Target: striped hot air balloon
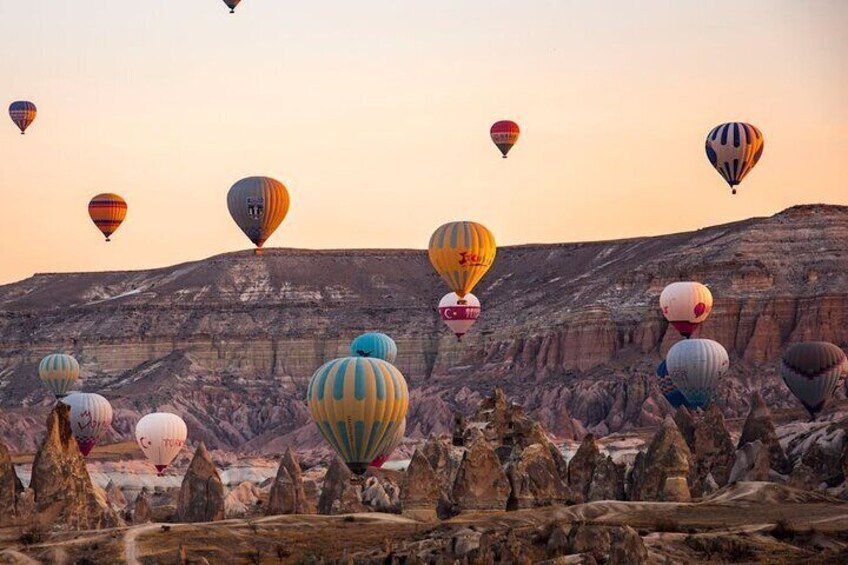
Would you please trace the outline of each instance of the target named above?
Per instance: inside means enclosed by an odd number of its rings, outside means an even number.
[[[357,356],[381,359],[390,363],[394,363],[397,356],[397,346],[393,339],[384,333],[374,332],[370,332],[361,335],[352,341],[350,349],[352,356]]]
[[[224,0],[224,2],[230,10],[230,14],[235,13],[235,9],[239,4],[242,0]]]
[[[95,225],[103,234],[107,242],[111,241],[110,236],[120,227],[126,216],[128,207],[126,202],[121,196],[111,193],[103,193],[97,195],[90,200],[88,207],[89,215]]]
[[[764,139],[762,133],[755,126],[742,122],[729,122],[717,126],[708,133],[706,140],[706,153],[710,162],[730,186],[733,194],[736,194],[736,187],[758,162],[762,155],[764,147]]]
[[[354,474],[362,475],[370,463],[385,452],[405,419],[409,403],[407,383],[398,369],[391,364],[380,359],[364,357],[345,357],[330,361],[316,371],[310,381],[307,393],[307,401],[312,416],[328,444],[339,454]]]
[[[841,378],[848,374],[848,361],[844,352],[834,344],[826,342],[804,342],[790,345],[782,356],[780,371],[784,382],[793,394],[804,406],[812,418],[816,417],[832,396]]]
[[[70,423],[72,432],[84,457],[88,455],[111,426],[113,417],[113,410],[107,399],[98,394],[74,392],[63,398],[62,402],[70,407]]]
[[[429,258],[437,273],[441,275],[452,291],[462,298],[469,294],[494,263],[497,250],[495,240],[491,232],[481,224],[469,221],[458,221],[445,224],[438,228],[431,237],[429,245]]]
[[[32,124],[36,117],[37,113],[37,109],[34,103],[27,101],[16,101],[11,103],[9,110],[9,114],[12,120],[20,130],[21,134],[24,135],[27,128]]]
[[[146,415],[137,423],[135,433],[137,442],[140,448],[156,468],[158,475],[163,475],[165,470],[181,450],[186,441],[187,435],[187,428],[184,420],[175,414],[160,412]]]
[[[673,383],[682,393],[692,408],[702,408],[708,405],[714,397],[718,384],[719,378],[729,369],[729,357],[724,347],[715,341],[706,339],[689,339],[677,343],[670,349],[666,357],[667,368]]]
[[[685,397],[677,388],[669,375],[666,362],[664,359],[657,367],[656,372],[658,387],[660,391],[672,407],[676,409],[681,406],[690,407]]]
[[[687,340],[707,318],[712,310],[713,298],[709,289],[701,283],[695,282],[675,282],[665,287],[660,296],[660,305],[664,316]]]
[[[492,140],[501,152],[504,159],[506,159],[509,152],[513,146],[517,143],[520,133],[520,128],[515,122],[508,120],[502,120],[493,124],[490,129],[490,135]]]
[[[227,198],[227,202],[230,214],[238,226],[256,246],[256,253],[260,254],[264,244],[282,222],[287,214],[290,202],[288,191],[282,183],[269,177],[250,177],[241,180],[234,184],[229,191]]]
[[[50,354],[43,358],[40,363],[38,368],[39,378],[56,397],[60,399],[66,396],[75,385],[79,379],[80,375],[80,366],[76,359],[69,355],[63,354]]]
[[[466,294],[464,298],[460,298],[456,293],[452,292],[447,294],[440,300],[439,307],[440,318],[457,337],[458,341],[464,336],[477,320],[481,312],[481,306],[479,301],[476,296],[470,293]]]
[[[404,419],[392,438],[390,442],[387,443],[383,452],[369,464],[370,466],[380,468],[388,461],[392,454],[400,445],[405,437],[406,427],[406,420]]]

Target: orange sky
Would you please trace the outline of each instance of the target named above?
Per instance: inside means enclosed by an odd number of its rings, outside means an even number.
[[[7,102],[28,98],[38,105],[39,117],[25,137],[6,119],[0,129],[0,185],[1,283],[17,280],[37,272],[128,269],[162,266],[249,247],[249,243],[228,217],[225,198],[230,185],[246,175],[270,175],[286,183],[293,199],[289,216],[267,245],[302,247],[424,247],[433,229],[449,219],[474,219],[487,225],[502,244],[606,239],[687,230],[757,215],[769,215],[799,202],[848,203],[848,1],[824,1],[612,2],[474,0],[311,2],[244,0],[233,17],[218,0],[78,2],[32,0],[0,3],[0,91]],[[703,155],[704,136],[717,122],[747,120],[762,129],[767,141],[762,159],[734,198]],[[104,190],[122,194],[130,205],[128,219],[107,245],[87,219],[88,198]],[[490,123],[505,117],[521,123],[520,143],[504,161],[487,137]]]

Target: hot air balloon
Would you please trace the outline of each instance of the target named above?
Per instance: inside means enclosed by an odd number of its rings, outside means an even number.
[[[490,130],[491,139],[501,152],[504,159],[506,159],[509,152],[513,146],[518,140],[520,133],[520,128],[515,122],[508,120],[503,120],[493,124]]]
[[[762,133],[753,125],[742,122],[731,122],[718,125],[706,136],[706,153],[710,162],[730,186],[733,194],[736,194],[736,187],[758,162],[762,155],[764,147],[764,139]]]
[[[360,475],[364,473],[371,462],[384,453],[405,420],[409,401],[407,384],[403,376],[395,366],[380,359],[365,357],[344,357],[327,362],[316,371],[310,381],[307,393],[307,401],[312,416],[328,444],[337,452],[354,474]]]
[[[40,363],[38,369],[39,377],[44,384],[48,387],[55,397],[60,399],[65,397],[78,380],[80,375],[80,367],[78,362],[74,358],[69,355],[63,354],[50,354],[43,358]]]
[[[690,339],[676,343],[669,351],[666,357],[667,368],[673,383],[682,393],[692,408],[702,408],[708,405],[715,393],[720,376],[724,374],[729,367],[729,358],[726,350],[722,345],[714,341],[706,339]]]
[[[125,219],[127,212],[127,204],[121,196],[111,193],[101,193],[92,198],[88,206],[89,215],[96,226],[103,234],[107,242],[111,241],[110,237],[119,227]]]
[[[467,221],[458,221],[442,225],[432,234],[429,245],[429,258],[437,273],[441,275],[452,291],[462,298],[472,291],[475,286],[492,266],[496,256],[496,244],[492,234],[483,224]]]
[[[20,130],[22,135],[24,135],[26,130],[32,123],[35,119],[37,114],[37,109],[34,103],[27,101],[14,101],[9,108],[9,113],[12,120]]]
[[[135,433],[138,445],[147,457],[154,465],[159,476],[163,475],[165,470],[177,455],[185,443],[187,436],[187,428],[185,423],[179,416],[169,413],[152,413],[144,416],[137,424]]]
[[[370,332],[361,335],[352,341],[350,349],[352,356],[357,356],[381,359],[390,363],[394,363],[397,356],[397,345],[388,335],[376,332]]]
[[[480,315],[481,309],[480,303],[476,296],[470,293],[461,299],[456,293],[452,292],[447,294],[440,300],[439,307],[440,317],[444,322],[457,337],[457,340],[461,340]]]
[[[792,393],[804,406],[814,419],[832,396],[841,378],[848,373],[848,361],[844,352],[834,344],[823,342],[804,342],[790,345],[783,354],[780,372],[785,383]]]
[[[242,0],[224,0],[224,2],[230,10],[230,14],[235,13],[235,9],[239,4]]]
[[[380,468],[388,461],[395,449],[400,446],[404,438],[406,430],[406,420],[404,419],[392,438],[390,442],[388,442],[383,452],[369,464],[370,466]]]
[[[681,334],[688,339],[698,327],[702,323],[706,320],[712,310],[713,300],[710,290],[702,284],[697,282],[675,282],[665,287],[660,296],[660,306],[665,317]]]
[[[113,412],[110,403],[100,394],[73,392],[60,401],[70,407],[70,423],[72,432],[84,457],[88,455],[112,424]]]
[[[289,194],[285,186],[280,182],[268,177],[250,177],[241,180],[234,184],[229,191],[227,201],[230,214],[236,223],[247,236],[257,247],[256,254],[260,254],[265,241],[269,238],[285,218],[289,208]]]
[[[668,373],[666,362],[664,359],[658,366],[656,370],[656,374],[659,388],[662,394],[672,407],[676,409],[681,406],[689,407],[685,397],[675,386]]]

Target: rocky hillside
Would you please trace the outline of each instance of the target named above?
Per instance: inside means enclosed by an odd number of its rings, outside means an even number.
[[[274,249],[259,257],[245,251],[157,270],[103,273],[43,274],[0,288],[0,436],[16,450],[34,449],[41,434],[49,401],[34,372],[42,355],[59,349],[74,354],[82,363],[85,389],[103,393],[116,405],[115,437],[129,438],[138,415],[158,407],[184,414],[193,437],[216,449],[281,453],[287,444],[316,445],[320,442],[302,399],[309,376],[323,362],[343,353],[358,332],[377,329],[393,335],[399,346],[398,364],[413,386],[409,433],[417,437],[449,431],[455,408],[468,413],[498,384],[551,432],[572,438],[658,424],[671,411],[652,384],[653,367],[677,338],[656,307],[659,291],[670,281],[693,278],[709,284],[717,303],[701,335],[722,342],[731,354],[733,368],[722,384],[720,404],[726,416],[744,415],[752,390],[759,389],[772,408],[794,406],[773,367],[785,342],[819,338],[848,346],[848,206],[797,206],[769,218],[757,218],[688,233],[606,242],[502,247],[495,266],[476,290],[485,312],[461,345],[443,328],[435,308],[445,289],[421,250],[317,251]]]

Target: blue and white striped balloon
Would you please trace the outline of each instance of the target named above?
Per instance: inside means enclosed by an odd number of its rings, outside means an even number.
[[[718,385],[719,379],[729,368],[729,357],[727,352],[721,344],[709,339],[689,339],[677,343],[670,349],[666,357],[667,370],[674,384],[683,394],[691,407],[696,408],[702,408],[708,405],[714,397]]]
[[[758,162],[762,155],[764,147],[764,139],[762,133],[753,125],[742,122],[731,122],[718,125],[711,130],[706,139],[706,153],[709,161],[731,187],[733,194],[736,194],[736,187]]]
[[[38,368],[39,377],[52,393],[58,398],[63,398],[69,393],[78,381],[80,374],[80,367],[78,362],[72,356],[64,354],[50,354],[42,359]]]
[[[390,363],[394,363],[397,356],[397,346],[393,339],[384,333],[374,332],[370,332],[361,335],[352,341],[350,349],[352,356],[367,357],[381,359]]]

